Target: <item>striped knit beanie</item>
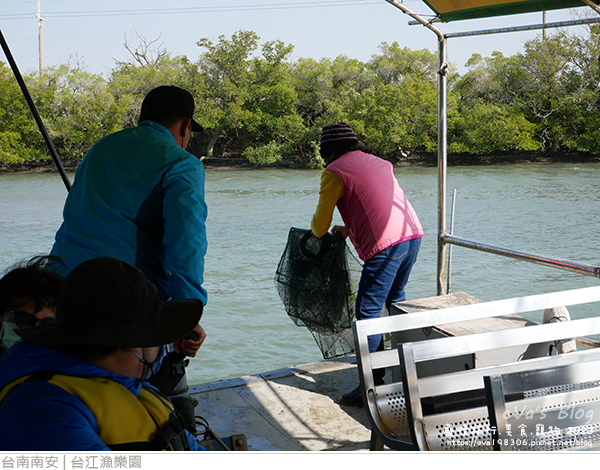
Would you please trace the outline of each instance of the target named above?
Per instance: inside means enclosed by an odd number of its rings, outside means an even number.
[[[327,144],[336,142],[347,141],[359,142],[356,136],[350,127],[347,123],[340,122],[340,123],[330,125],[323,127],[320,140],[320,145]]]

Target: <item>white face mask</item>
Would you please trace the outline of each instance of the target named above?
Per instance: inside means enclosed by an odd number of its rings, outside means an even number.
[[[152,376],[157,374],[162,364],[162,362],[167,352],[165,346],[160,346],[156,359],[152,362],[147,361],[144,357],[140,356],[137,352],[133,351],[134,354],[138,359],[144,366],[142,373],[141,380],[148,380]],[[142,348],[142,354],[144,354],[144,348]]]
[[[14,330],[17,328],[17,324],[10,322],[3,322],[3,330],[1,344],[2,347],[8,349],[21,338],[18,334],[16,334]]]

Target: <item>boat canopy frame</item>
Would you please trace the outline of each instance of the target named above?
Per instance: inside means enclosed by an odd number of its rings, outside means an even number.
[[[443,295],[448,294],[450,289],[449,254],[449,246],[454,245],[529,262],[552,267],[593,277],[600,278],[600,266],[593,265],[506,248],[457,236],[447,231],[447,99],[449,66],[448,61],[448,39],[455,38],[531,30],[566,27],[596,23],[600,23],[600,17],[577,20],[490,29],[484,30],[449,33],[445,34],[435,25],[437,18],[428,19],[421,15],[416,13],[397,0],[385,0],[389,3],[414,19],[416,24],[420,24],[430,30],[438,37],[438,154],[437,158],[438,174],[438,197],[437,272],[436,276],[437,288],[437,295]],[[595,11],[600,14],[600,7],[591,0],[581,0],[582,6],[587,5]]]

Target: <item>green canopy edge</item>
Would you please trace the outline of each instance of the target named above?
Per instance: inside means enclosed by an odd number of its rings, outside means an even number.
[[[443,14],[439,14],[427,0],[423,0],[439,17],[442,21],[447,22],[470,19],[491,17],[496,16],[502,16],[542,11],[578,7],[582,7],[586,5],[581,0],[524,0],[521,2],[495,6],[487,6],[467,9],[450,12]]]

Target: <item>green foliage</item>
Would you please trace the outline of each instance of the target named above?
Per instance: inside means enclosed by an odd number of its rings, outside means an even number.
[[[334,100],[317,122],[322,125],[338,121],[348,121],[359,136],[374,147],[379,155],[397,158],[418,150],[435,151],[437,143],[437,94],[436,83],[432,76],[422,66],[419,73],[413,73],[409,65],[422,62],[423,54],[417,53],[414,58],[406,49],[400,50],[396,45],[393,49],[395,58],[401,54],[404,60],[392,71],[389,47],[385,49],[386,54],[382,56],[374,56],[371,62],[362,66],[365,71],[360,76],[359,86],[345,86],[338,91]]]
[[[264,161],[273,159],[274,142],[283,143],[296,141],[303,133],[303,121],[297,110],[298,94],[290,82],[287,59],[294,47],[279,41],[270,41],[263,44],[258,55],[259,39],[255,33],[241,30],[229,39],[221,36],[216,44],[206,39],[199,40],[198,45],[206,49],[197,64],[203,84],[202,92],[199,97],[202,119],[201,124],[212,131],[207,143],[206,156],[213,156],[217,143],[222,142],[221,154],[240,153],[248,146],[267,149],[271,156],[260,156]]]
[[[401,48],[396,41],[390,45],[384,42],[379,47],[381,53],[373,57],[370,63],[370,67],[374,70],[376,75],[383,83],[388,84],[401,82],[408,77],[432,81],[436,81],[437,71],[437,56],[428,50],[413,51],[407,48]]]
[[[273,163],[280,160],[284,155],[289,154],[291,147],[289,144],[282,144],[272,141],[259,147],[249,147],[242,152],[242,155],[251,162],[261,164],[266,164]]]
[[[289,72],[290,76],[290,83],[296,91],[298,97],[296,105],[296,108],[300,116],[307,125],[311,127],[315,125],[316,120],[327,110],[328,106],[333,100],[334,96],[333,85],[333,73],[330,59],[324,59],[319,62],[313,59],[300,58],[290,66]]]
[[[40,146],[42,139],[37,129],[35,122],[12,72],[4,63],[0,62],[0,162],[7,163],[22,163],[26,161],[38,160],[48,157],[44,147]]]
[[[562,32],[545,38],[540,38],[527,42],[523,52],[515,56],[507,65],[505,73],[508,78],[507,82],[512,102],[521,108],[529,121],[535,123],[538,128],[537,138],[545,149],[555,151],[572,148],[580,131],[579,127],[584,114],[589,114],[584,110],[589,90],[585,84],[589,79],[586,75],[591,72],[579,67],[577,41]]]
[[[31,85],[31,92],[39,112],[45,119],[45,124],[57,149],[61,150],[60,155],[64,158],[81,159],[92,145],[105,135],[120,129],[120,124],[114,103],[114,98],[108,87],[107,83],[102,76],[91,74],[78,65],[65,64],[55,68],[47,68],[42,78],[30,77]]]
[[[110,92],[114,99],[114,113],[118,117],[120,127],[131,127],[137,124],[141,104],[146,94],[155,87],[167,84],[177,85],[192,91],[190,76],[193,76],[193,69],[186,57],[172,57],[167,54],[162,56],[150,65],[142,65],[135,62],[127,63],[121,62],[112,70],[110,80],[108,84]]]
[[[309,168],[323,167],[317,148],[321,126],[346,120],[360,139],[374,147],[374,153],[394,161],[416,152],[437,151],[437,55],[427,50],[414,51],[395,43],[383,43],[367,63],[344,56],[333,58],[290,60],[294,46],[276,40],[261,43],[255,32],[241,30],[230,37],[220,36],[215,42],[205,38],[196,43],[202,50],[196,62],[182,56],[174,57],[165,50],[153,50],[155,42],[141,41],[138,47],[125,46],[133,56],[130,62],[117,62],[107,78],[89,72],[77,61],[46,69],[43,78],[33,74],[25,78],[31,94],[60,156],[77,162],[98,139],[121,128],[136,125],[141,103],[147,91],[162,84],[173,84],[188,89],[196,99],[195,119],[204,127],[204,132],[192,136],[189,150],[199,156],[219,156],[240,155],[257,164],[268,164],[292,155]],[[465,75],[451,71],[448,96],[449,151],[474,154],[540,150],[551,151],[574,150],[600,153],[600,98],[598,83],[600,72],[600,25],[591,26],[588,38],[559,33],[527,42],[522,52],[508,58],[496,51],[489,58],[475,54],[469,59]],[[45,144],[10,70],[0,61],[0,162],[21,162],[49,157]]]
[[[471,107],[461,110],[457,118],[453,120],[453,125],[449,132],[449,152],[479,154],[491,153],[497,151],[520,151],[539,150],[540,144],[534,139],[536,126],[528,121],[518,109],[504,105],[499,105],[491,103],[478,103]]]
[[[23,144],[19,133],[15,132],[6,131],[4,132],[0,132],[0,162],[9,164],[22,163],[29,161],[37,161],[45,158],[49,158],[49,156],[43,154],[36,149],[31,147],[28,147]]]
[[[489,58],[482,58],[480,54],[475,54],[468,60],[466,65],[468,72],[456,81],[452,89],[460,97],[460,101],[466,106],[471,106],[477,103],[493,102],[499,104],[514,104],[511,100],[514,95],[510,92],[518,83],[514,71],[519,69],[519,65],[513,65],[513,59],[504,57],[501,53],[496,51]],[[512,76],[508,73],[512,69]]]

